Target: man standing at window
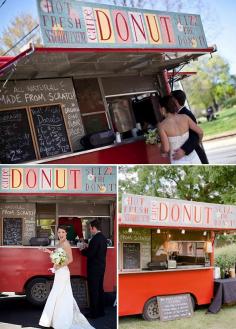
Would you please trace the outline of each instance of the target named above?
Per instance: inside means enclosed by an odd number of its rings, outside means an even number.
[[[106,262],[107,242],[105,236],[101,233],[100,229],[99,220],[93,220],[90,224],[90,230],[92,238],[86,248],[82,250],[82,254],[87,257],[87,274],[88,286],[90,301],[90,314],[86,315],[89,317],[94,318],[105,315],[104,310],[104,294],[103,285]]]

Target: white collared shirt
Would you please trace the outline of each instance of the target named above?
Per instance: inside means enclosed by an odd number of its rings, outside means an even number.
[[[186,106],[184,105],[178,109],[177,113],[178,113]]]

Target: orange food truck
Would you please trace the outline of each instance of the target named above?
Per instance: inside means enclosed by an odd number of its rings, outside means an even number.
[[[38,1],[38,9],[43,45],[31,45],[17,56],[0,58],[0,78],[2,85],[0,97],[0,163],[23,163],[27,162],[59,164],[144,163],[169,163],[169,159],[162,156],[159,145],[149,145],[145,143],[144,133],[147,125],[155,126],[160,119],[158,96],[170,93],[170,82],[187,75],[178,72],[187,64],[205,54],[210,54],[215,51],[215,47],[208,47],[199,15],[167,12],[133,8],[120,7],[70,0],[65,2],[57,0]]]
[[[214,276],[214,240],[217,233],[227,232],[236,228],[236,206],[206,203],[129,194],[123,194],[122,203],[122,214],[119,219],[119,315],[124,316],[138,314],[142,314],[145,320],[154,320],[160,318],[160,311],[158,305],[158,297],[189,294],[193,306],[198,305],[209,304],[213,296]]]
[[[47,246],[47,248],[55,248],[56,234],[56,228],[58,224],[67,225],[68,231],[67,238],[71,243],[74,262],[70,265],[73,292],[78,304],[82,307],[88,306],[86,271],[86,257],[82,256],[77,244],[81,239],[90,239],[89,221],[96,218],[100,221],[102,233],[106,236],[108,245],[106,268],[104,283],[104,291],[110,294],[107,299],[112,302],[116,289],[116,166],[57,166],[53,165],[47,166],[14,166],[0,165],[0,257],[1,261],[0,274],[0,291],[26,294],[28,300],[37,305],[42,304],[46,301],[53,282],[53,276],[49,269],[52,265],[48,256],[40,250],[40,246]]]

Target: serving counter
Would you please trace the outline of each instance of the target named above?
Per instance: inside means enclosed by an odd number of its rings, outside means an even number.
[[[50,158],[43,160],[36,161],[35,163],[65,164],[94,164],[98,163],[103,164],[133,164],[170,164],[169,158],[162,155],[159,144],[154,145],[146,144],[144,138],[140,137],[141,138],[131,138],[118,143],[94,149],[86,150],[82,151]]]

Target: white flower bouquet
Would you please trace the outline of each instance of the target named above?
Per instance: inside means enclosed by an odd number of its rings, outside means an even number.
[[[144,137],[146,138],[146,144],[155,144],[160,143],[160,139],[157,128],[153,129],[150,129],[145,135],[144,133]]]
[[[50,257],[53,264],[58,265],[64,265],[67,259],[67,257],[66,252],[62,249],[64,248],[57,248],[55,251],[50,254]]]

